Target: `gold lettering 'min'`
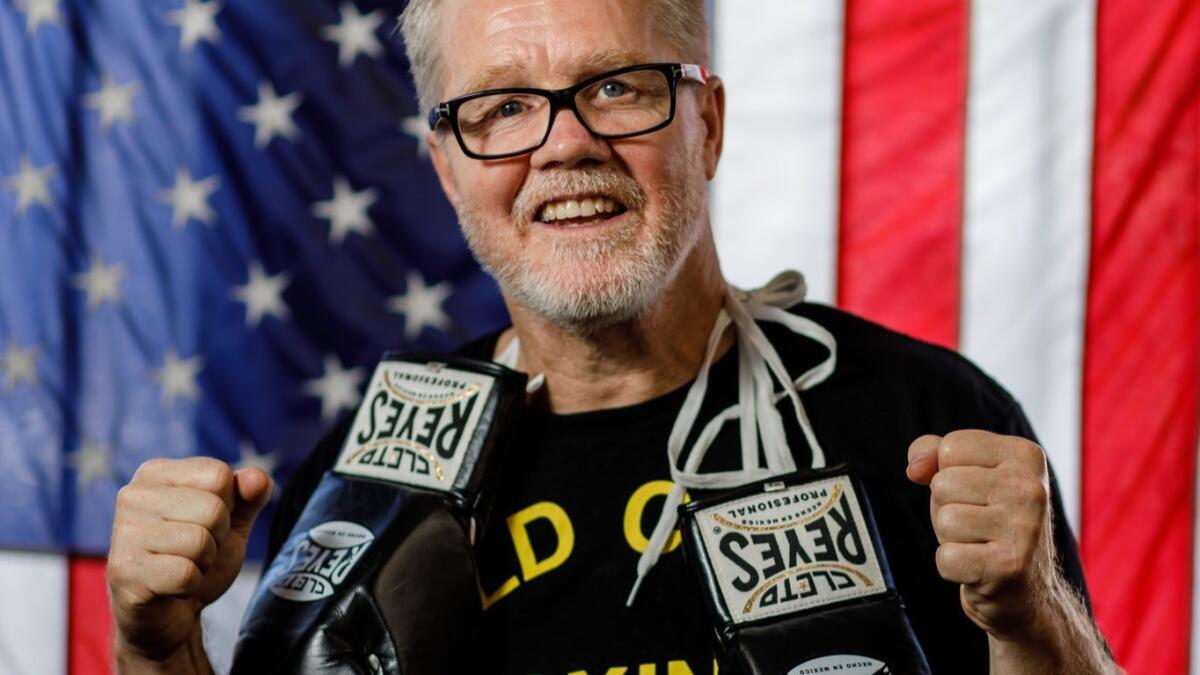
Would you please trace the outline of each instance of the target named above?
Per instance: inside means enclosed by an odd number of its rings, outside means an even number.
[[[685,660],[671,660],[666,665],[666,675],[696,675]],[[637,675],[656,675],[658,671],[655,663],[644,663],[637,666]],[[608,668],[603,675],[625,675],[629,671],[628,667],[621,666]],[[568,675],[588,675],[588,671],[584,670],[571,671]],[[715,659],[713,665],[712,675],[718,675],[718,666]]]

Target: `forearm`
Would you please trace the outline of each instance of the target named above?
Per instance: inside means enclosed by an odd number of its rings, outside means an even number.
[[[188,641],[172,654],[163,659],[157,659],[140,652],[126,643],[118,635],[114,649],[115,672],[120,675],[215,675],[204,648],[201,630],[198,626]]]
[[[1042,605],[1044,609],[1026,630],[1010,638],[1000,638],[989,634],[990,675],[1115,675],[1123,672],[1112,660],[1100,634],[1078,595],[1070,585],[1057,577]]]

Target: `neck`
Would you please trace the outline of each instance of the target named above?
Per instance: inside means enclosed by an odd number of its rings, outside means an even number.
[[[545,374],[545,384],[540,402],[557,414],[633,405],[671,391],[694,378],[702,362],[710,333],[723,303],[724,285],[711,235],[701,237],[653,305],[636,318],[582,334],[551,322],[506,298],[514,327],[501,336],[497,348],[498,354],[514,335],[520,338],[519,370]],[[733,332],[723,335],[716,354],[721,355],[733,344]]]

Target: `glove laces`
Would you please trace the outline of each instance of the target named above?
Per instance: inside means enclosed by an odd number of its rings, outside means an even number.
[[[836,341],[832,334],[814,321],[785,311],[804,299],[807,287],[801,273],[785,270],[759,289],[742,290],[726,285],[722,308],[709,335],[704,359],[677,416],[668,439],[667,452],[673,484],[648,543],[637,564],[637,576],[625,605],[631,607],[645,577],[658,561],[678,519],[678,510],[686,489],[725,489],[797,470],[795,461],[789,448],[777,404],[787,397],[810,450],[812,469],[824,468],[826,459],[798,394],[826,380],[836,368]],[[719,413],[705,425],[682,463],[685,443],[695,426],[707,391],[710,370],[722,335],[731,325],[735,328],[738,351],[738,402]],[[829,356],[794,379],[788,372],[779,356],[755,321],[773,321],[828,348]],[[724,424],[738,418],[741,450],[741,470],[699,473],[699,467]],[[495,361],[510,368],[515,367],[520,347],[515,337]],[[528,391],[532,394],[545,381],[541,373],[530,380]],[[760,464],[760,437],[766,466]],[[777,382],[782,391],[774,391]]]

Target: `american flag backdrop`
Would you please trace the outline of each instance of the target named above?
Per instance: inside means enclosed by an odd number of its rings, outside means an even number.
[[[266,468],[283,481],[324,428],[354,405],[370,368],[385,348],[445,348],[506,321],[496,290],[470,259],[418,139],[423,130],[392,19],[402,3],[371,0],[0,0],[0,673],[107,673],[111,630],[102,571],[115,493],[144,458],[201,454]],[[714,227],[727,276],[737,284],[755,285],[786,266],[806,272],[812,296],[966,353],[1021,400],[1054,464],[1081,548],[1099,622],[1121,664],[1135,674],[1200,673],[1200,626],[1193,590],[1200,364],[1200,1],[1184,0],[713,0],[714,65],[728,87],[726,147],[712,199]],[[224,662],[261,561],[261,539],[244,576],[207,614],[207,637],[218,664]]]

